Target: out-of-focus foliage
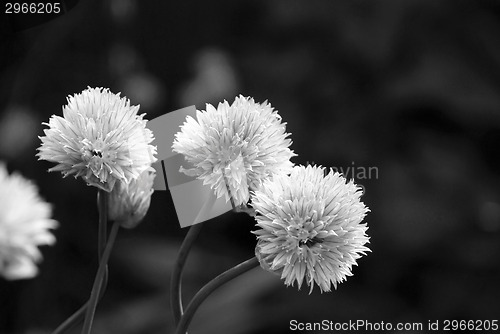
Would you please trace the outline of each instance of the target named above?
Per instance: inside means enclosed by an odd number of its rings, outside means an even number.
[[[376,322],[424,322],[439,319],[492,319],[500,315],[500,165],[498,145],[500,137],[500,4],[496,1],[434,1],[430,0],[340,1],[179,1],[97,0],[81,2],[68,13],[42,25],[13,34],[7,21],[1,22],[4,59],[0,75],[0,133],[0,158],[29,178],[37,180],[43,197],[55,205],[54,218],[60,222],[56,246],[45,250],[39,278],[22,282],[0,282],[0,333],[46,333],[55,327],[87,300],[96,268],[96,192],[77,180],[46,173],[49,164],[36,161],[35,154],[43,126],[35,126],[60,112],[66,96],[90,86],[105,86],[130,98],[150,119],[180,107],[230,100],[240,93],[264,102],[266,98],[278,109],[292,135],[296,163],[312,162],[341,169],[367,189],[363,199],[372,211],[367,217],[372,253],[360,260],[351,277],[328,295],[286,288],[277,277],[257,268],[224,287],[208,299],[194,319],[190,333],[289,333],[289,320],[307,321],[364,319]],[[155,192],[146,220],[133,231],[121,231],[111,260],[109,289],[98,308],[95,333],[165,333],[173,330],[168,300],[169,275],[185,229],[180,231],[169,193]],[[230,213],[206,223],[184,274],[185,298],[189,299],[202,284],[225,269],[252,256],[255,243],[252,218]],[[358,172],[373,167],[371,177]]]

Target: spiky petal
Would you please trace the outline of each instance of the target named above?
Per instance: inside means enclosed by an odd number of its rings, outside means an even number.
[[[216,108],[208,103],[205,111],[197,111],[196,119],[189,116],[177,134],[172,147],[175,152],[183,154],[190,165],[189,168],[181,168],[181,171],[190,176],[196,176],[214,189],[218,197],[225,196],[227,202],[231,193],[236,205],[246,204],[250,198],[249,191],[259,188],[263,180],[275,173],[286,173],[290,171],[293,165],[289,159],[295,155],[289,148],[292,142],[286,132],[286,123],[282,123],[279,115],[267,101],[261,104],[255,102],[253,98],[238,96],[231,105],[225,101]],[[227,190],[226,183],[229,189],[230,195]]]
[[[361,223],[369,210],[360,200],[360,188],[351,181],[346,183],[346,179],[341,175],[331,171],[326,176],[324,167],[310,166],[295,166],[290,175],[280,174],[264,182],[261,188],[256,191],[252,197],[252,205],[257,213],[256,220],[258,229],[254,232],[257,236],[256,254],[263,268],[280,275],[287,286],[297,283],[300,290],[304,281],[313,290],[314,284],[318,285],[322,292],[331,290],[331,285],[335,286],[351,274],[351,270],[356,261],[369,250],[365,245],[369,240],[366,234],[366,223]]]
[[[144,114],[137,115],[140,106],[131,106],[129,100],[111,92],[107,89],[90,87],[81,93],[68,97],[68,104],[63,107],[63,117],[54,115],[50,118],[49,123],[43,123],[50,128],[44,130],[45,136],[40,137],[42,144],[38,149],[39,160],[47,160],[58,164],[48,171],[60,171],[65,176],[72,175],[76,178],[81,176],[88,184],[110,192],[117,181],[128,183],[135,179],[155,161],[156,148],[150,144],[153,140],[153,133],[145,127],[147,121],[143,119]]]

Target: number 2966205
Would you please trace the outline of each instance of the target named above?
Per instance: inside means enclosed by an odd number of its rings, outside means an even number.
[[[57,2],[7,2],[4,9],[6,14],[59,14],[61,11],[61,3]]]
[[[498,320],[444,320],[443,325],[443,331],[462,331],[466,330],[479,331],[497,331],[499,328]]]

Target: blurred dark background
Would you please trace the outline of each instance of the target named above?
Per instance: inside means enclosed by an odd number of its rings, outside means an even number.
[[[254,97],[259,103],[267,99],[280,113],[292,135],[296,163],[312,162],[349,171],[366,190],[363,200],[371,210],[367,218],[372,253],[360,259],[351,276],[330,294],[285,287],[278,277],[257,268],[223,287],[208,299],[194,319],[189,333],[290,333],[289,322],[352,321],[363,319],[373,322],[423,322],[439,320],[488,320],[500,318],[500,110],[500,1],[371,0],[332,1],[328,0],[195,1],[84,0],[66,2],[70,11],[30,27],[29,18],[1,16],[0,131],[0,159],[38,184],[42,196],[55,207],[53,215],[60,223],[55,247],[44,247],[39,277],[24,281],[0,281],[0,334],[48,334],[87,300],[97,267],[96,255],[97,223],[96,190],[77,180],[46,171],[53,165],[34,157],[46,122],[52,114],[60,114],[67,97],[90,86],[104,86],[131,99],[149,119],[190,104],[204,110],[206,102],[233,101],[237,94]],[[169,192],[156,192],[146,220],[134,230],[121,230],[111,259],[109,288],[97,311],[94,333],[156,334],[173,332],[168,289],[172,265],[186,229],[180,229]],[[188,262],[184,279],[185,297],[189,299],[200,286],[222,271],[252,256],[255,244],[252,218],[231,212],[206,223]]]

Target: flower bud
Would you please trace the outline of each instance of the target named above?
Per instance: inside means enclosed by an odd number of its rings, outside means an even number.
[[[125,228],[133,228],[137,226],[145,216],[149,208],[152,193],[154,192],[153,187],[153,182],[155,175],[154,169],[150,168],[139,175],[137,179],[130,181],[130,183],[120,182],[115,186],[109,195],[109,210],[108,217],[110,220],[117,221]]]

